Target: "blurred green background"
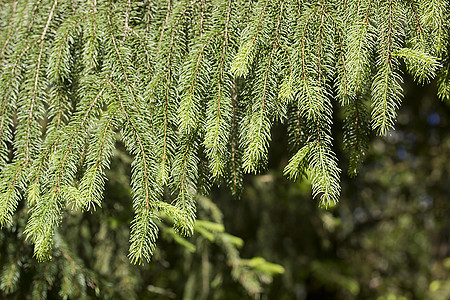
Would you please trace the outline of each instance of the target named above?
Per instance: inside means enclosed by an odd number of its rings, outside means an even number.
[[[27,215],[26,204],[22,202],[15,216],[15,225],[0,230],[0,299],[31,299],[45,296],[49,299],[109,298],[114,299],[373,299],[381,300],[412,299],[450,300],[450,158],[450,107],[437,99],[435,85],[420,87],[408,81],[404,84],[406,96],[398,116],[397,129],[387,138],[372,136],[368,155],[358,177],[350,178],[346,175],[347,157],[340,149],[335,149],[340,159],[342,195],[339,203],[334,209],[322,210],[311,196],[310,186],[307,180],[292,182],[282,176],[282,171],[289,158],[285,124],[273,128],[268,170],[259,176],[245,175],[244,189],[239,199],[234,198],[225,185],[214,185],[208,197],[198,196],[198,218],[194,236],[187,238],[178,236],[167,221],[161,221],[158,247],[151,263],[140,266],[131,265],[127,259],[129,224],[132,217],[132,205],[129,192],[129,156],[118,148],[110,171],[102,209],[83,214],[69,210],[55,238],[52,262],[38,263],[32,256],[32,249],[22,234]],[[339,142],[342,117],[336,113],[334,134]]]

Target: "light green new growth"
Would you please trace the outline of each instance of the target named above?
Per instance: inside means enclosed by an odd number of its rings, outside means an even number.
[[[349,175],[356,175],[365,155],[371,129],[384,136],[394,129],[398,110],[403,98],[403,74],[405,69],[417,83],[425,84],[437,77],[438,97],[450,102],[449,31],[449,0],[346,0],[283,0],[239,1],[227,0],[172,0],[124,1],[77,0],[0,1],[0,226],[12,226],[13,215],[19,205],[28,207],[30,216],[24,233],[35,246],[35,256],[41,260],[50,258],[56,229],[66,211],[73,209],[88,211],[101,207],[107,170],[116,147],[125,148],[134,158],[131,167],[131,183],[135,218],[131,225],[129,258],[136,264],[150,259],[157,243],[159,216],[168,216],[177,231],[185,235],[191,235],[195,228],[197,193],[206,193],[210,182],[226,183],[236,195],[241,190],[243,173],[256,173],[266,168],[272,127],[276,123],[286,124],[293,155],[284,173],[293,180],[308,175],[312,185],[312,195],[325,207],[336,205],[340,194],[338,161],[334,149],[332,128],[337,116],[343,115],[343,148],[350,155]]]

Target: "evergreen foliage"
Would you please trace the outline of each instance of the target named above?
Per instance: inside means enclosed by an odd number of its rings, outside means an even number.
[[[26,225],[27,207],[21,207],[14,216],[15,225],[0,232],[0,297],[8,299],[21,299],[26,298],[43,299],[136,299],[161,297],[165,299],[183,295],[183,299],[205,299],[211,294],[220,293],[222,284],[218,282],[218,278],[228,279],[227,275],[231,274],[229,281],[235,282],[237,287],[242,288],[243,295],[259,295],[275,275],[282,273],[284,267],[268,262],[260,257],[249,259],[242,259],[240,251],[244,243],[242,239],[225,232],[222,211],[207,197],[195,197],[199,205],[197,222],[194,227],[193,236],[187,239],[179,235],[172,227],[173,220],[169,217],[165,217],[165,222],[157,221],[156,225],[161,229],[161,243],[171,246],[173,252],[158,251],[154,254],[153,263],[138,267],[130,264],[126,256],[128,243],[126,238],[130,231],[123,220],[132,217],[124,176],[112,175],[113,183],[109,182],[106,188],[109,192],[108,199],[101,211],[94,214],[84,214],[80,211],[71,211],[61,227],[56,230],[51,261],[40,262],[33,258],[33,246],[26,242],[23,230]],[[170,282],[181,278],[176,291],[164,284],[170,277]],[[116,157],[114,167],[109,173],[122,174],[123,164],[118,165]],[[110,194],[115,184],[115,192],[121,191],[119,196]],[[177,264],[176,256],[181,256],[182,260],[181,266]],[[161,267],[164,271],[165,276],[161,276]],[[153,280],[146,278],[152,273]]]
[[[403,65],[418,83],[427,83],[438,76],[438,95],[444,100],[450,100],[449,37],[449,2],[445,0],[411,0],[231,1],[212,0],[176,1],[87,1],[30,0],[26,1],[0,1],[0,111],[0,226],[12,226],[14,213],[20,201],[24,201],[30,215],[24,233],[34,244],[34,254],[38,260],[48,259],[56,238],[55,229],[61,222],[64,212],[73,209],[89,211],[101,206],[104,184],[114,148],[121,143],[133,157],[131,183],[135,216],[131,226],[129,257],[134,264],[150,259],[155,247],[161,217],[171,218],[176,230],[188,236],[195,231],[196,193],[208,191],[211,182],[227,183],[237,195],[241,189],[243,173],[255,173],[265,168],[273,123],[286,121],[294,154],[284,172],[291,178],[310,176],[313,194],[325,208],[338,202],[340,171],[334,149],[332,127],[336,123],[336,111],[344,112],[344,145],[350,156],[349,174],[356,175],[366,152],[370,130],[384,136],[394,129],[397,112],[402,100]]]

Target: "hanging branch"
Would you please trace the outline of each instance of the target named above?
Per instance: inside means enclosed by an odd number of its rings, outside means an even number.
[[[293,180],[306,176],[312,182],[312,193],[323,207],[336,205],[340,194],[338,159],[333,150],[338,146],[332,129],[341,124],[334,119],[343,116],[343,147],[350,155],[349,174],[355,176],[364,158],[372,129],[382,136],[393,130],[403,94],[401,64],[417,83],[426,84],[437,78],[439,98],[449,101],[450,97],[449,41],[450,3],[446,0],[418,0],[274,1],[169,0],[165,1],[95,1],[43,0],[39,1],[8,1],[1,4],[0,60],[0,227],[11,226],[16,209],[22,199],[30,215],[24,234],[34,243],[36,258],[49,259],[56,230],[66,210],[78,209],[87,210],[101,206],[106,174],[118,139],[134,158],[131,167],[134,218],[131,225],[129,257],[134,264],[150,260],[156,244],[161,218],[168,218],[176,230],[189,236],[196,228],[196,193],[208,191],[209,182],[227,183],[235,195],[239,195],[243,173],[262,171],[266,167],[273,123],[286,123],[293,155],[283,172]]]

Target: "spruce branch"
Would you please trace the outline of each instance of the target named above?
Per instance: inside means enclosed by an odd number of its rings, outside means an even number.
[[[274,35],[269,56],[267,59],[262,61],[261,72],[262,76],[255,81],[255,101],[252,106],[250,117],[248,117],[248,126],[243,132],[242,138],[243,152],[243,168],[244,172],[257,172],[261,163],[265,162],[267,155],[270,138],[271,116],[276,109],[275,100],[277,98],[274,92],[277,86],[274,69],[274,59],[276,51],[278,47],[279,31],[283,14],[284,2],[282,0],[277,19]]]
[[[448,65],[447,68],[442,69],[438,77],[438,94],[439,98],[447,103],[450,103],[450,68]]]
[[[76,209],[87,210],[101,206],[107,170],[118,142],[135,158],[131,164],[131,181],[134,215],[130,237],[130,258],[135,264],[149,260],[155,248],[160,218],[169,218],[177,231],[189,235],[196,229],[196,193],[207,193],[212,181],[227,183],[235,195],[240,193],[243,172],[256,172],[266,167],[274,123],[286,123],[292,157],[284,170],[285,175],[293,179],[310,176],[313,192],[323,206],[332,206],[338,200],[340,189],[333,128],[341,124],[334,119],[343,115],[343,148],[350,155],[349,175],[355,175],[365,156],[371,130],[384,135],[394,128],[403,93],[403,63],[417,83],[426,84],[437,79],[439,97],[447,102],[450,98],[449,59],[449,4],[447,0],[417,0],[277,1],[207,1],[203,0],[134,2],[46,0],[42,1],[6,1],[0,7],[0,194],[0,226],[10,226],[19,203],[24,199],[30,216],[25,232],[35,246],[35,256],[41,260],[49,258],[58,226],[66,210]],[[36,281],[35,292],[38,296],[55,281],[51,278]],[[65,282],[65,290],[69,295],[79,287]],[[200,225],[205,236],[212,233]]]
[[[226,147],[229,138],[228,133],[230,129],[231,107],[230,91],[231,85],[225,70],[227,66],[226,59],[229,42],[229,31],[232,2],[233,1],[229,0],[226,7],[226,16],[223,33],[223,40],[221,50],[221,54],[218,62],[219,64],[214,77],[217,82],[217,86],[214,95],[208,103],[206,125],[206,130],[204,144],[208,158],[210,162],[209,166],[213,176],[218,178],[224,175],[225,161],[228,155]]]
[[[400,36],[404,33],[399,29],[404,26],[403,9],[401,5],[392,0],[380,3],[380,12],[384,13],[380,22],[382,29],[380,38],[380,42],[379,56],[377,62],[377,73],[372,84],[372,127],[381,135],[387,135],[390,130],[394,128],[397,110],[401,102],[402,89],[401,85],[402,81],[398,60],[394,55],[395,51],[400,47]]]
[[[422,84],[430,82],[436,75],[436,71],[440,66],[436,58],[426,53],[419,50],[407,48],[403,48],[392,54],[404,59],[408,70],[413,76],[416,81]]]

